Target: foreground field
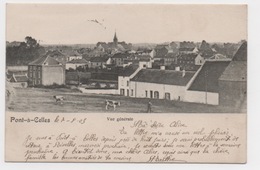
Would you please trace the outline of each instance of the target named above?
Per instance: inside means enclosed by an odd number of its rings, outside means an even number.
[[[121,96],[106,95],[86,94],[81,93],[75,90],[67,89],[52,89],[30,88],[17,88],[15,94],[7,104],[7,111],[24,112],[52,112],[81,113],[101,113],[105,112],[130,113],[146,113],[147,108],[147,104],[149,99],[142,99],[132,98]],[[245,108],[243,111],[239,108],[231,108],[201,104],[181,102],[162,100],[158,100],[154,99],[150,101],[153,103],[152,110],[153,113],[234,113],[245,112]],[[105,99],[120,101],[121,105],[115,111],[111,108],[108,110],[105,109]],[[61,95],[65,97],[64,103],[56,103],[53,97],[55,95]]]

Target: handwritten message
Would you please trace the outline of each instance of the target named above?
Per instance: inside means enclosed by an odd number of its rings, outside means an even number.
[[[225,116],[218,116],[214,115],[215,120],[208,118],[206,123],[201,121],[206,120],[193,116],[189,118],[181,116],[168,116],[163,119],[164,115],[156,119],[156,115],[143,118],[139,116],[124,117],[114,116],[105,116],[83,115],[86,117],[71,117],[65,116],[62,122],[63,116],[59,116],[49,117],[50,123],[42,124],[38,125],[37,123],[31,124],[36,129],[20,129],[20,131],[24,130],[28,133],[23,132],[21,137],[15,141],[17,149],[20,154],[19,160],[27,162],[136,162],[159,163],[213,162],[228,162],[232,163],[238,161],[242,163],[245,161],[246,146],[245,137],[245,129],[241,128],[244,122],[240,116],[239,121],[234,123],[230,118],[237,119],[235,115],[227,119]],[[18,126],[28,126],[28,123],[15,123],[10,121],[9,125]],[[233,122],[232,124],[224,124],[228,122]]]

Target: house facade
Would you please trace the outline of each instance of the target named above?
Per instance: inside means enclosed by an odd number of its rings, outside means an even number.
[[[125,67],[122,71],[118,77],[118,94],[125,96],[133,96],[133,91],[130,90],[130,82],[131,78],[133,78],[142,68],[143,67],[138,67],[128,66],[130,67]]]
[[[112,63],[116,65],[117,66],[123,66],[124,65],[124,61],[128,59],[130,56],[130,54],[126,53],[117,53],[113,55],[112,58]]]
[[[28,64],[28,79],[29,77],[28,85],[30,86],[47,85],[51,85],[56,84],[61,85],[65,84],[65,69],[64,65],[48,55],[44,55],[44,56],[39,58],[36,60]]]
[[[189,72],[177,71],[169,70],[149,69],[142,69],[131,79],[130,80],[130,97],[144,98],[159,99],[176,100],[183,101],[185,96],[186,87],[192,78],[195,73],[196,72]]]
[[[204,63],[204,59],[200,54],[194,53],[182,53],[177,56],[177,65],[180,66],[181,69],[188,70],[196,70],[197,67],[195,66],[199,66],[203,64]]]
[[[106,68],[106,64],[107,65],[111,64],[111,58],[109,57],[93,57],[89,59],[91,60],[90,61],[88,65],[89,68]]]

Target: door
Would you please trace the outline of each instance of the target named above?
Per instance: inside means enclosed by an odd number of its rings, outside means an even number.
[[[120,95],[124,95],[125,93],[124,94],[124,89],[120,89]]]

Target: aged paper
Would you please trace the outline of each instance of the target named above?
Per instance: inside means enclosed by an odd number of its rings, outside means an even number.
[[[158,163],[199,163],[203,162],[212,163],[246,163],[246,114],[226,114],[222,115],[216,114],[182,114],[162,115],[159,117],[155,114],[150,114],[146,116],[129,114],[75,114],[40,114],[42,115],[29,113],[21,114],[8,113],[6,119],[6,126],[7,130],[6,141],[7,145],[6,152],[6,161],[33,162],[135,162]],[[218,126],[223,123],[226,126]]]
[[[10,162],[119,162],[142,163],[246,163],[247,158],[247,5],[182,5],[166,4],[162,5],[134,4],[114,5],[98,4],[6,4],[6,108],[5,161]]]

